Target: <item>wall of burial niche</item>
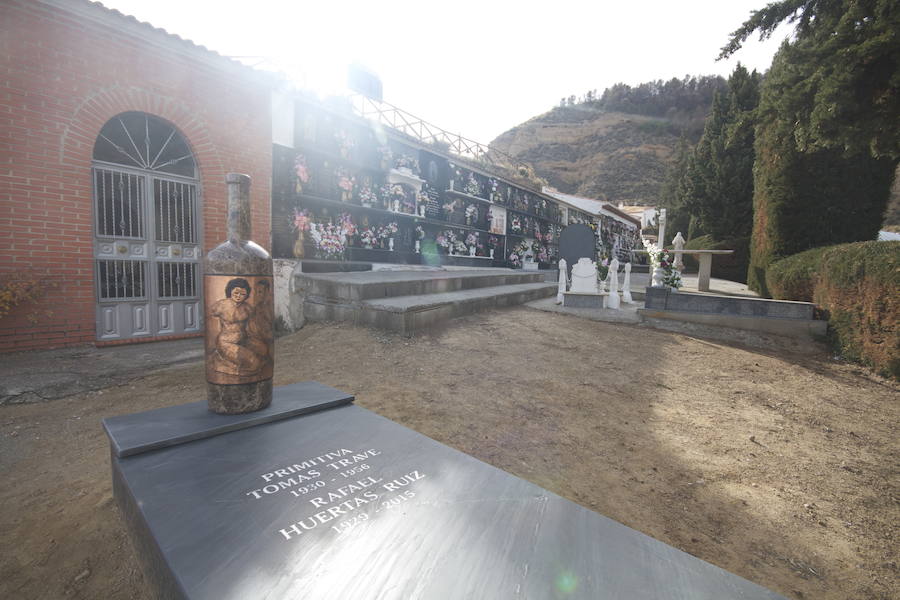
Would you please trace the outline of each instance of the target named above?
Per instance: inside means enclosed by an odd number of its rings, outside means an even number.
[[[634,250],[639,250],[643,248],[640,235],[640,228],[635,225],[625,223],[605,214],[596,216],[568,207],[566,225],[579,223],[589,225],[597,234],[597,255],[600,260],[616,258],[622,262],[641,262],[643,255],[634,253]]]
[[[557,203],[542,195],[511,184],[442,153],[418,146],[396,136],[379,135],[366,121],[333,113],[322,107],[298,103],[294,148],[276,145],[273,152],[273,251],[275,258],[307,258],[416,264],[520,267],[531,262],[547,268],[558,262],[558,240],[564,223]]]

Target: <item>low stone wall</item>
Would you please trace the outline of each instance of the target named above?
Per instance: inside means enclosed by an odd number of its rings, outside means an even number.
[[[678,292],[663,288],[646,287],[645,307],[637,312],[646,320],[665,319],[693,323],[706,326],[721,327],[766,333],[795,338],[818,338],[826,335],[827,322],[814,319],[814,304],[808,303]]]
[[[814,304],[806,302],[780,301],[763,299],[678,292],[664,288],[646,287],[645,308],[650,309],[697,313],[758,317],[811,320],[814,316]]]

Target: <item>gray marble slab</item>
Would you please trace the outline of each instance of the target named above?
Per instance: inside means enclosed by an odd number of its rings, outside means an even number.
[[[352,402],[353,396],[317,382],[310,381],[274,388],[272,404],[265,409],[250,413],[235,415],[220,415],[208,411],[206,400],[138,413],[107,418],[102,421],[110,441],[113,453],[120,458],[185,442],[209,437]]]
[[[749,600],[782,598],[774,593],[357,406],[345,405],[127,457],[112,457],[114,489],[147,572],[160,597],[220,600],[255,599],[533,599],[544,598],[724,600],[734,598]]]

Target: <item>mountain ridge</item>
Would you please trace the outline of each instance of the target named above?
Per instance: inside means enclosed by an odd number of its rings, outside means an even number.
[[[561,192],[617,203],[652,205],[656,203],[685,125],[666,118],[616,111],[599,110],[584,104],[557,108],[533,118],[503,133],[490,143],[491,148],[501,151],[533,166],[536,174]]]

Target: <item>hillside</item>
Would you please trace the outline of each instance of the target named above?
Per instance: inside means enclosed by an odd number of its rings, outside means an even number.
[[[532,165],[536,173],[562,192],[629,204],[654,204],[658,197],[682,130],[680,125],[667,119],[619,112],[602,111],[585,104],[559,107],[532,119],[498,136],[490,146]]]
[[[681,79],[648,81],[635,86],[618,83],[606,89],[599,96],[594,89],[579,97],[572,95],[563,98],[559,106],[502,134],[490,146],[532,165],[536,174],[561,191],[618,203],[651,205],[657,203],[679,139],[682,135],[695,144],[702,134],[705,119],[716,93],[726,88],[725,78],[716,75],[688,76]]]

